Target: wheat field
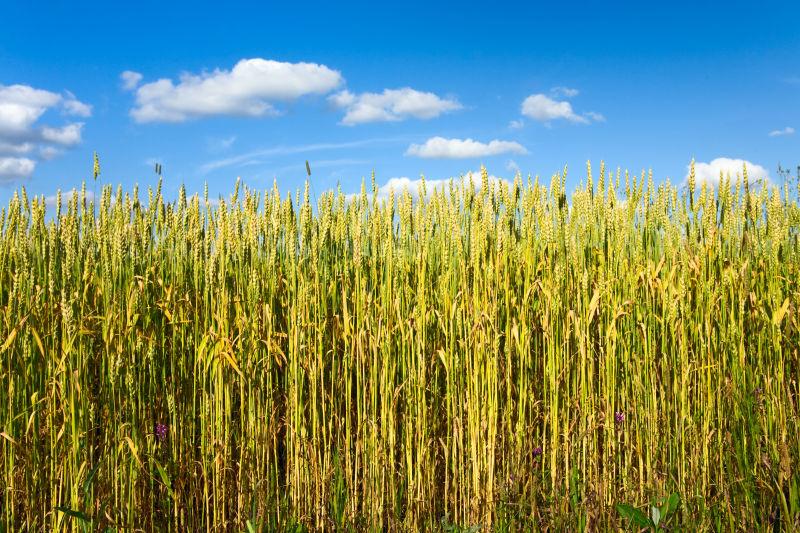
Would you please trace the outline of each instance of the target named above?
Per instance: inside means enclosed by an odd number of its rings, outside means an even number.
[[[96,206],[86,189],[59,196],[55,207],[21,189],[0,214],[0,469],[4,476],[1,521],[9,531],[564,531],[628,530],[631,526],[616,506],[625,503],[650,515],[649,502],[674,493],[681,499],[668,524],[678,530],[789,531],[800,529],[800,243],[800,186],[726,175],[716,184],[655,182],[652,175],[589,168],[576,189],[566,190],[566,169],[543,183],[537,177],[491,180],[485,170],[438,186],[380,194],[374,179],[353,196],[325,191],[313,205],[308,193],[256,192],[237,183],[231,196],[212,202],[206,193],[166,200],[160,186],[144,194],[103,185]]]

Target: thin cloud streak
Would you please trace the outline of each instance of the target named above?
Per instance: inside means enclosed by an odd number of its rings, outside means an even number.
[[[318,151],[355,148],[384,143],[402,142],[405,138],[403,137],[396,137],[392,138],[366,139],[363,140],[337,143],[318,143],[305,145],[291,146],[279,146],[257,150],[226,158],[207,162],[200,167],[199,172],[202,174],[207,174],[213,171],[243,163],[254,159],[272,156],[277,156]]]

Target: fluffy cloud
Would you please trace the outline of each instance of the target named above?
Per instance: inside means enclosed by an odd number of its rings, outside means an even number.
[[[0,154],[11,155],[19,155],[26,154],[30,152],[34,149],[34,144],[30,142],[7,142],[0,140]]]
[[[529,95],[523,102],[521,108],[521,113],[525,116],[540,122],[549,123],[554,120],[565,120],[575,123],[587,124],[593,121],[598,122],[604,122],[605,118],[602,114],[592,111],[579,114],[574,111],[571,103],[564,100],[558,100],[558,98],[571,98],[580,94],[577,89],[565,87],[554,87],[550,92],[550,96],[541,93]]]
[[[774,130],[769,133],[770,138],[771,137],[784,136],[791,135],[795,133],[795,129],[789,126],[786,127],[778,130]]]
[[[448,139],[439,136],[428,139],[423,145],[413,144],[406,150],[406,155],[424,158],[450,159],[484,157],[507,153],[526,154],[527,150],[517,142],[509,141],[493,140],[488,143],[484,143],[470,139]]]
[[[521,112],[525,116],[541,122],[549,122],[553,120],[563,119],[571,122],[580,123],[588,123],[589,119],[583,116],[577,115],[573,110],[572,105],[568,102],[555,100],[543,94],[535,94],[527,97],[523,102]]]
[[[383,199],[388,198],[391,191],[393,190],[396,198],[406,190],[416,199],[420,196],[421,179],[412,179],[404,176],[391,178],[383,185],[378,190],[378,198]],[[469,183],[469,177],[472,175],[473,185],[477,191],[481,185],[481,170],[465,172],[458,177],[452,178],[456,185],[460,184],[462,179],[465,186]],[[430,197],[435,190],[439,190],[443,188],[449,188],[450,179],[425,179],[426,196]],[[489,186],[493,186],[502,181],[509,182],[490,173],[489,178]],[[357,194],[351,194],[350,199],[359,195]]]
[[[34,171],[37,160],[30,157],[21,157],[38,151],[38,159],[50,159],[59,152],[49,145],[74,146],[80,142],[83,123],[73,123],[62,126],[40,125],[39,121],[49,110],[57,110],[66,115],[86,117],[90,116],[92,111],[91,106],[80,101],[69,90],[62,94],[18,84],[8,86],[0,85],[0,177],[6,180],[29,176]]]
[[[446,112],[457,110],[462,108],[461,104],[454,99],[442,98],[433,93],[419,91],[407,87],[398,89],[386,89],[381,93],[364,93],[356,95],[346,90],[329,97],[329,101],[335,106],[347,110],[341,123],[345,125],[353,125],[372,122],[400,121],[410,117],[421,119],[429,119],[437,117]]]
[[[60,128],[55,128],[44,126],[41,131],[42,139],[50,143],[66,146],[73,146],[79,144],[81,140],[81,134],[83,123],[72,123]]]
[[[66,92],[67,97],[63,101],[62,105],[66,114],[81,117],[90,117],[92,113],[92,106],[79,101],[71,92],[67,91]]]
[[[139,86],[136,90],[136,106],[129,112],[136,122],[180,122],[193,118],[218,115],[249,116],[253,117],[278,113],[272,103],[279,101],[290,101],[309,94],[326,94],[338,86],[344,81],[340,73],[323,65],[308,63],[291,63],[256,58],[240,60],[231,70],[216,70],[199,74],[183,73],[176,85],[171,79],[162,79]],[[132,84],[135,76],[128,75],[128,81]]]
[[[48,91],[37,89],[23,85],[0,86],[0,136],[6,138],[14,136],[21,137],[28,135],[31,127],[48,109],[57,105],[63,99],[60,95]]]
[[[702,162],[695,162],[695,170],[696,180],[698,185],[704,182],[718,186],[720,179],[720,172],[724,175],[730,174],[733,179],[737,174],[742,175],[744,166],[746,165],[750,183],[755,183],[763,178],[769,179],[769,173],[764,167],[743,159],[735,159],[722,157],[714,159],[708,163]],[[688,179],[690,166],[687,169],[686,179]]]
[[[36,162],[28,158],[0,157],[0,180],[7,181],[25,177],[31,175],[35,168]]]
[[[67,205],[71,201],[73,196],[77,196],[80,200],[80,192],[74,189],[62,193],[62,210],[65,210]],[[57,194],[53,194],[45,197],[45,205],[49,208],[55,208],[57,205]],[[87,203],[94,200],[94,193],[88,189],[85,193]]]

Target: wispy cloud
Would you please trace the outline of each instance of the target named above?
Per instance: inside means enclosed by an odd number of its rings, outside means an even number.
[[[560,86],[552,88],[550,92],[553,97],[558,98],[571,98],[576,96],[580,93],[578,89]]]
[[[310,163],[312,171],[312,179],[317,169],[336,168],[367,164],[371,161],[364,159],[340,158],[338,159],[316,160]],[[306,176],[306,171],[305,162],[282,166],[269,172],[276,175],[285,173],[294,172],[302,176],[304,180]]]
[[[144,164],[149,167],[153,169],[155,169],[156,164],[160,164],[163,165],[164,163],[164,159],[160,157],[150,157],[146,159],[145,158]]]
[[[211,138],[207,139],[207,144],[209,152],[215,153],[222,152],[228,150],[233,146],[237,139],[236,135],[223,138]]]
[[[406,155],[435,159],[447,159],[470,158],[492,156],[507,153],[526,154],[527,150],[519,143],[511,141],[493,140],[487,143],[476,141],[470,138],[464,139],[449,139],[437,136],[429,139],[422,145],[413,144],[406,150]]]
[[[584,113],[585,116],[592,120],[596,122],[605,122],[606,120],[605,116],[600,113],[598,113],[593,111],[589,111]]]
[[[524,121],[521,119],[510,120],[508,127],[513,130],[518,129],[520,129],[524,127]]]
[[[788,126],[784,128],[772,131],[767,134],[771,137],[786,136],[791,135],[795,133],[795,128]]]
[[[323,143],[289,146],[279,146],[255,150],[226,158],[210,161],[202,165],[199,170],[202,175],[219,169],[243,164],[249,161],[256,160],[260,158],[264,158],[310,152],[355,148],[376,144],[392,142],[396,142],[403,139],[402,137],[394,138],[367,139],[354,141],[335,143]]]
[[[277,102],[294,100],[305,95],[329,93],[344,81],[340,73],[324,65],[309,63],[290,63],[258,58],[241,60],[230,70],[217,69],[199,74],[183,73],[177,83],[165,78],[136,87],[136,104],[130,113],[136,122],[181,122],[189,119],[220,115],[257,117],[279,113],[273,105]],[[132,84],[134,77],[128,76]]]
[[[408,87],[397,89],[386,89],[381,93],[367,93],[354,94],[346,90],[330,96],[329,100],[333,105],[346,111],[341,123],[350,126],[362,123],[400,121],[411,117],[419,119],[429,119],[437,117],[444,113],[457,110],[462,108],[461,104],[453,98],[443,98],[431,92],[422,92]]]
[[[128,91],[133,90],[137,87],[143,78],[142,74],[134,71],[126,70],[120,74],[120,78],[123,89]]]

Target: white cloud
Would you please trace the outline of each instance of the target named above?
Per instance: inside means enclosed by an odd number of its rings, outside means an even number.
[[[16,85],[6,86],[0,85],[0,137],[21,136],[26,136],[33,125],[48,109],[59,104],[62,98],[60,95],[48,91],[37,89],[23,85]]]
[[[509,141],[493,140],[488,143],[483,143],[470,138],[464,139],[448,139],[439,136],[428,139],[423,145],[412,144],[405,154],[423,158],[441,158],[448,159],[484,157],[507,153],[526,154],[527,150],[517,142]]]
[[[404,176],[390,178],[387,182],[378,189],[378,195],[381,199],[389,197],[390,192],[394,191],[396,198],[406,190],[415,198],[418,198],[420,193],[421,179],[413,180]],[[430,196],[435,190],[447,184],[448,180],[425,180],[427,196]]]
[[[308,63],[291,63],[255,58],[241,60],[230,70],[216,70],[199,74],[183,73],[176,85],[171,79],[162,79],[139,86],[136,90],[136,105],[129,114],[138,122],[180,122],[193,118],[218,115],[249,116],[254,117],[277,113],[273,102],[293,100],[305,95],[328,93],[342,83],[343,79],[340,73],[323,65]]]
[[[81,140],[81,134],[83,123],[72,123],[60,128],[54,128],[46,126],[41,129],[42,139],[48,142],[65,146],[73,146],[79,144]]]
[[[341,123],[345,125],[353,125],[372,122],[400,121],[410,117],[421,119],[429,119],[437,117],[446,112],[457,110],[463,108],[457,100],[450,98],[442,98],[432,92],[422,92],[406,87],[398,89],[386,89],[381,93],[364,93],[357,95],[345,90],[329,97],[329,101],[337,107],[345,109],[346,113]]]
[[[0,180],[9,181],[15,179],[26,177],[32,174],[35,168],[36,164],[34,160],[27,158],[0,157]]]
[[[606,120],[605,116],[599,113],[593,111],[590,111],[583,114],[590,119],[595,121],[596,122],[605,122]]]
[[[36,159],[18,156],[37,153],[37,159],[50,159],[59,152],[53,148],[47,148],[46,143],[53,143],[65,146],[73,146],[80,142],[83,123],[73,123],[62,126],[40,125],[40,120],[48,111],[56,109],[67,115],[86,117],[91,115],[91,106],[80,101],[69,90],[61,94],[24,85],[0,85],[0,156],[12,156],[2,158],[1,177],[8,179],[28,176],[35,170]]]
[[[560,86],[551,89],[551,93],[554,97],[559,98],[557,97],[571,98],[576,96],[579,94],[579,90],[572,88]]]
[[[4,154],[19,155],[26,154],[32,151],[34,147],[33,143],[29,142],[7,142],[0,140],[0,155]]]
[[[795,133],[795,129],[793,127],[787,126],[786,128],[771,131],[769,134],[770,137],[784,136],[791,135]]]
[[[67,98],[63,99],[63,105],[64,109],[67,114],[82,117],[90,117],[92,113],[92,106],[79,101],[72,92],[66,91]]]
[[[227,151],[234,145],[237,140],[237,136],[233,135],[228,137],[210,137],[206,138],[206,143],[207,151],[212,154],[218,154]]]
[[[248,162],[261,158],[311,152],[355,148],[386,142],[393,142],[398,139],[385,139],[374,138],[368,139],[338,143],[321,143],[291,146],[272,146],[221,159],[210,161],[202,164],[199,171],[202,175],[223,168],[231,166],[242,166]]]
[[[522,114],[528,117],[541,122],[548,122],[555,120],[562,119],[577,123],[589,123],[589,119],[585,116],[577,115],[573,110],[572,105],[568,102],[555,100],[543,94],[535,94],[527,97],[523,102],[521,110]]]
[[[396,198],[406,190],[416,199],[420,196],[421,179],[412,179],[404,176],[390,178],[386,183],[378,188],[378,195],[379,199],[387,199],[393,189]],[[469,176],[472,175],[473,185],[476,190],[479,190],[481,186],[481,170],[465,172],[459,176],[452,178],[455,185],[463,184],[466,187],[469,182]],[[450,179],[426,179],[425,180],[426,197],[430,197],[435,191],[443,188],[449,188]],[[493,186],[502,181],[511,184],[508,180],[489,174],[489,185]],[[358,194],[352,194],[347,197],[352,198],[359,196]]]
[[[71,200],[74,194],[80,198],[80,192],[74,189],[62,193],[62,212],[66,207]],[[57,204],[57,195],[56,194],[45,197],[45,205],[49,208],[55,208]],[[94,194],[90,189],[85,191],[87,203],[94,200]]]
[[[123,90],[131,91],[135,89],[139,84],[143,78],[142,74],[134,71],[126,70],[120,74],[120,78],[122,83]]]
[[[232,136],[227,138],[219,140],[218,145],[221,149],[228,149],[233,145],[236,140],[236,136]]]
[[[511,129],[520,129],[524,127],[524,121],[521,119],[517,120],[511,120],[508,127]]]
[[[318,169],[326,169],[333,168],[333,171],[328,172],[329,177],[333,173],[338,173],[344,170],[343,167],[349,167],[357,165],[364,165],[370,163],[370,160],[349,158],[336,158],[338,159],[313,160],[310,164],[312,172],[312,178],[318,174],[325,175],[325,172],[318,173]],[[274,178],[283,175],[296,177],[301,176],[305,178],[306,174],[306,170],[305,161],[293,164],[287,165],[274,169],[269,169]],[[260,164],[260,161],[254,161],[254,164]]]
[[[695,162],[695,171],[696,181],[698,185],[704,182],[718,186],[720,179],[720,171],[725,175],[729,174],[733,180],[738,175],[742,175],[744,166],[746,165],[748,174],[748,179],[750,183],[755,183],[765,177],[769,181],[769,174],[768,170],[761,166],[746,160],[721,157],[713,160],[708,163],[700,162]],[[690,165],[687,168],[686,180],[689,176]]]
[[[63,151],[51,146],[44,146],[39,148],[39,152],[40,158],[44,160],[51,160],[63,153]]]
[[[516,173],[520,171],[520,168],[518,164],[513,159],[509,159],[506,164],[506,168],[508,171]]]

